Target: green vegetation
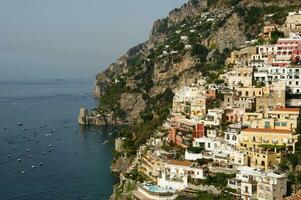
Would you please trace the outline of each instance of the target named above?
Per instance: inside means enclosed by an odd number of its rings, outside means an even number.
[[[270,20],[272,24],[273,23],[279,24],[283,24],[288,13],[290,11],[297,9],[297,7],[295,6],[289,5],[281,7],[276,6],[258,7],[252,6],[247,8],[239,4],[239,5],[236,6],[234,10],[239,16],[243,17],[245,25],[245,32],[248,39],[256,38],[262,29],[265,20]],[[263,17],[268,14],[273,14],[272,18],[266,19]]]
[[[214,175],[211,175],[207,176],[205,180],[202,180],[202,184],[207,185],[214,185],[216,187],[221,189],[222,191],[225,187],[226,189],[228,179],[234,178],[235,176],[235,174],[230,174],[230,175],[223,173],[218,173]]]
[[[160,33],[166,33],[168,30],[168,20],[169,19],[165,18],[161,20],[158,27],[157,28],[157,32]]]
[[[270,40],[271,44],[276,44],[279,38],[284,37],[284,33],[280,31],[276,30],[276,31],[271,32],[271,42]]]
[[[288,171],[289,170],[289,166],[287,161],[285,160],[286,161],[282,161],[281,164],[280,162],[278,166],[281,171]]]
[[[227,194],[219,194],[219,195],[207,192],[201,191],[198,194],[198,200],[232,200],[232,199],[231,195]]]
[[[219,1],[217,0],[207,0],[207,5],[210,7],[214,5]]]
[[[174,93],[170,90],[172,89],[167,89],[164,93],[160,94],[155,97],[148,99],[147,107],[144,112],[140,113],[140,116],[143,116],[144,121],[124,128],[119,132],[119,135],[126,138],[125,143],[125,150],[126,154],[130,155],[134,155],[141,144],[144,144],[149,137],[153,135],[155,131],[163,122],[167,117],[169,113],[171,106]]]
[[[214,159],[210,159],[203,158],[199,159],[196,160],[198,164],[202,165],[207,164],[214,161],[212,160]]]
[[[124,80],[120,78],[118,83],[114,83],[107,87],[106,90],[106,95],[100,97],[99,102],[100,102],[98,110],[101,112],[99,113],[106,113],[104,112],[109,111],[113,112],[114,116],[112,117],[124,119],[125,117],[125,112],[120,109],[119,101],[120,97],[120,94],[127,89],[123,86],[125,86]]]
[[[257,81],[255,86],[256,88],[260,88],[265,86],[265,84],[266,83]]]
[[[200,153],[205,150],[204,149],[203,147],[188,147],[187,150],[189,153],[199,154]]]
[[[137,168],[134,169],[129,173],[126,174],[125,177],[130,179],[135,180],[139,182],[143,182],[143,181],[147,180],[146,177],[145,177],[140,173],[139,173]]]
[[[285,150],[286,148],[287,147],[283,145],[279,145],[265,144],[260,144],[257,146],[265,149],[274,150],[274,149],[279,150]]]
[[[191,52],[192,56],[196,56],[199,60],[201,63],[206,62],[206,58],[209,52],[207,48],[203,45],[199,44],[194,44],[196,45],[193,45]]]

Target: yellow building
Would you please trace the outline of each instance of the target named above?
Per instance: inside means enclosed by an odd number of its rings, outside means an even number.
[[[277,108],[278,107],[285,107],[285,103],[286,97],[285,93],[286,91],[286,87],[284,82],[278,82],[263,88],[263,93],[262,97],[257,97],[256,100],[256,112],[263,112],[267,110],[273,110]]]
[[[264,144],[277,145],[282,145],[286,146],[288,150],[292,150],[294,153],[295,149],[295,142],[296,144],[298,138],[296,134],[295,136],[291,130],[272,129],[268,128],[248,128],[241,131],[241,136],[239,146],[241,149],[254,150],[259,149],[260,145]]]
[[[140,159],[140,164],[138,168],[138,170],[141,174],[142,173],[152,180],[156,182],[157,178],[160,174],[160,170],[163,165],[163,163],[160,158],[159,158],[154,155],[149,151],[148,150]]]
[[[261,97],[263,94],[263,88],[249,87],[240,87],[242,88],[238,88],[236,89],[238,93],[239,97]]]
[[[300,33],[301,31],[301,10],[297,11],[299,12],[290,12],[288,16],[287,17],[286,21],[284,25],[284,29],[285,37],[289,37],[291,33]]]
[[[251,67],[241,67],[239,68],[234,69],[236,70],[231,71],[226,74],[226,82],[227,82],[229,87],[231,88],[244,87],[250,87],[252,86],[253,76],[253,68]]]
[[[300,108],[276,108],[275,110],[267,111],[265,113],[265,118],[269,120],[270,120],[270,125],[266,128],[285,129],[289,129],[293,131],[297,128],[298,124],[300,124],[299,118],[300,112]],[[267,121],[266,123],[265,121],[264,123],[268,125]]]
[[[265,170],[267,170],[274,167],[280,163],[283,159],[285,155],[285,153],[283,153],[283,151],[265,149],[263,148],[258,148],[260,149],[247,151],[247,166],[257,168],[261,168]]]
[[[235,64],[236,62],[237,61],[242,60],[246,60],[250,59],[253,54],[256,54],[256,47],[252,46],[248,47],[246,47],[238,51],[232,51],[230,57],[228,58],[226,63],[229,64]]]

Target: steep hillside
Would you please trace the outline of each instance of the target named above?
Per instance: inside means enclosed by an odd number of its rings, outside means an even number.
[[[264,14],[275,13],[270,21],[281,23],[289,10],[293,10],[301,4],[299,0],[194,0],[190,0],[180,8],[170,12],[168,17],[155,22],[148,41],[133,48],[102,72],[97,75],[95,85],[95,95],[100,98],[99,110],[106,122],[114,124],[134,124],[146,122],[155,126],[161,123],[168,113],[174,90],[182,85],[192,83],[201,77],[210,82],[218,81],[218,74],[223,72],[225,59],[233,49],[241,48],[246,41],[257,37],[264,23]]]

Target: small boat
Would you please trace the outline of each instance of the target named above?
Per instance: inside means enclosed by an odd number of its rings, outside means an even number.
[[[51,143],[49,146],[48,144],[48,147],[52,147]]]
[[[103,145],[109,142],[110,141],[105,140],[107,141],[105,141],[102,143]]]
[[[25,174],[25,171],[21,171],[22,174]]]
[[[44,164],[40,162],[39,165],[40,166],[42,166]]]
[[[29,130],[25,127],[22,129],[25,131]]]
[[[18,161],[21,162],[21,158],[18,158]]]
[[[19,123],[16,125],[20,126],[23,126],[23,123]]]
[[[112,132],[110,132],[109,135],[110,137],[112,134]]]
[[[26,152],[30,152],[30,149],[26,149]]]
[[[32,169],[35,169],[36,168],[34,164],[32,167]]]
[[[47,152],[42,152],[42,155],[45,155],[46,153]]]
[[[7,155],[7,159],[8,157],[10,160],[11,156],[12,155]]]

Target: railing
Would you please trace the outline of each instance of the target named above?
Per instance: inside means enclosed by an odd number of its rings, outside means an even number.
[[[170,196],[174,195],[174,193],[166,191],[167,192],[155,192],[151,191],[146,188],[147,186],[137,183],[139,184],[137,184],[138,188],[139,188],[148,193],[149,194],[153,195],[154,196]]]

